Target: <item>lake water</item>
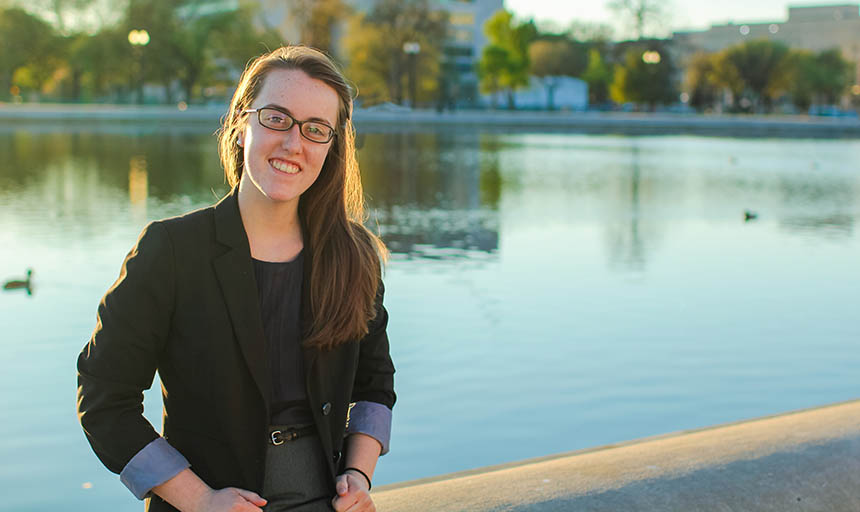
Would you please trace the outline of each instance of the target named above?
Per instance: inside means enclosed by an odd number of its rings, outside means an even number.
[[[378,485],[856,398],[860,387],[860,264],[860,140],[751,139],[446,131],[409,133],[367,133],[361,137],[360,160],[373,221],[393,252],[385,277],[398,394],[390,453],[380,460],[374,483]],[[0,292],[2,371],[0,375],[0,510],[132,511],[142,509],[117,478],[100,465],[86,442],[75,415],[75,359],[94,326],[96,306],[144,224],[214,202],[225,190],[210,128],[166,131],[147,126],[51,128],[36,126],[0,129],[0,281],[34,270],[34,294]],[[145,415],[160,427],[160,396],[148,393]],[[756,212],[757,218],[745,223],[744,210]]]

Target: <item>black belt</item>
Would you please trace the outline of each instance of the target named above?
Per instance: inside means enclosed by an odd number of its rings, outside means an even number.
[[[315,425],[308,425],[310,426],[300,427],[295,429],[291,428],[280,430],[270,430],[269,437],[269,442],[274,445],[280,445],[286,442],[317,433]]]

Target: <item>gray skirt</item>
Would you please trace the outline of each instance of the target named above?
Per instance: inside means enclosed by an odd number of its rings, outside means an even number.
[[[266,453],[265,475],[263,490],[263,496],[268,502],[264,508],[264,512],[330,512],[334,510],[331,503],[335,493],[332,481],[323,452],[318,435],[314,433],[276,445],[269,443]],[[272,426],[270,430],[288,430],[290,427]]]

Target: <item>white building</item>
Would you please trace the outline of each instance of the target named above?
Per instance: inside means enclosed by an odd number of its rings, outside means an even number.
[[[570,110],[579,111],[586,110],[588,106],[588,84],[580,79],[567,76],[560,76],[540,78],[532,76],[528,88],[514,91],[514,101],[516,109],[531,109],[540,110],[547,109],[549,102],[549,90],[546,83],[553,83],[552,96],[552,107],[557,110]],[[506,92],[500,92],[493,95],[482,95],[481,103],[488,107],[496,106],[500,108],[506,108],[508,99]]]

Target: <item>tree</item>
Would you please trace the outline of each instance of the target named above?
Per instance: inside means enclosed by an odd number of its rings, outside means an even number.
[[[632,46],[626,52],[623,64],[616,69],[614,80],[610,89],[612,98],[618,102],[646,103],[653,111],[658,103],[672,103],[676,97],[674,84],[672,79],[674,71],[668,53],[642,46]]]
[[[0,10],[0,98],[8,98],[16,72],[26,67],[22,77],[30,87],[38,89],[49,74],[52,66],[56,63],[54,50],[57,46],[58,36],[52,26],[40,18],[19,8]]]
[[[818,100],[827,104],[835,104],[852,82],[853,68],[852,64],[844,59],[838,49],[829,49],[818,53],[815,59],[817,72],[814,74],[813,91],[818,96]]]
[[[211,32],[209,42],[213,55],[228,61],[234,69],[242,70],[251,58],[278,47],[284,44],[283,37],[277,29],[273,28],[258,29],[254,20],[256,13],[250,4],[241,7],[230,15],[231,21],[221,24]]]
[[[128,35],[132,30],[145,30],[149,36],[148,44],[132,46],[128,40],[122,44],[130,50],[126,76],[130,90],[137,90],[138,101],[143,101],[143,85],[148,82],[155,82],[163,85],[169,94],[172,83],[176,80],[185,81],[189,75],[194,76],[199,68],[205,64],[202,57],[188,67],[184,67],[183,50],[177,42],[186,36],[182,33],[191,29],[190,24],[183,23],[177,11],[183,4],[168,0],[129,0],[124,18],[117,28],[120,34]]]
[[[594,23],[578,21],[572,21],[568,27],[566,33],[569,38],[576,41],[584,41],[592,43],[607,43],[612,40],[613,34],[613,30],[611,26],[600,23]]]
[[[793,104],[799,109],[806,112],[814,102],[816,76],[819,72],[815,54],[810,51],[792,51],[789,56],[789,66],[791,69],[791,83],[789,90]]]
[[[763,39],[750,41],[727,48],[721,52],[715,62],[714,74],[718,83],[728,88],[733,93],[735,105],[745,109],[742,99],[746,98],[752,110],[769,110],[776,95],[787,88],[790,77],[790,63],[788,57],[789,49],[781,43]]]
[[[386,101],[402,103],[407,90],[413,88],[417,97],[412,101],[423,102],[432,100],[436,96],[444,44],[447,33],[448,19],[447,12],[430,9],[428,0],[379,0],[368,14],[357,14],[350,20],[350,28],[344,37],[344,44],[348,57],[348,74],[357,84],[365,105]],[[408,43],[417,43],[419,52],[407,54],[404,45]]]
[[[588,84],[590,104],[605,104],[609,99],[609,88],[613,80],[614,73],[611,67],[607,65],[598,49],[594,48],[589,50],[588,65],[581,78]]]
[[[536,40],[529,45],[528,52],[531,74],[541,79],[547,91],[547,110],[554,110],[554,92],[560,76],[578,76],[583,72],[587,62],[587,56],[584,50],[583,46],[562,38]]]
[[[215,85],[225,88],[234,86],[237,78],[237,73],[243,69],[251,59],[283,44],[283,38],[275,28],[258,28],[254,21],[255,9],[252,4],[241,4],[238,10],[222,14],[216,19],[211,19],[203,53],[208,63],[204,68],[199,81],[201,86]]]
[[[106,27],[91,35],[84,33],[73,34],[67,37],[65,45],[66,50],[65,55],[66,81],[63,96],[68,99],[93,101],[113,94],[119,88],[127,84],[129,62],[133,60],[132,49],[128,42],[126,32],[117,27]]]
[[[722,89],[716,77],[716,54],[711,54],[700,52],[693,55],[688,63],[685,80],[685,89],[689,92],[689,104],[699,110],[704,110],[713,106],[720,100]]]
[[[484,48],[481,59],[478,64],[478,72],[481,82],[481,87],[484,92],[493,93],[503,90],[507,93],[509,109],[515,109],[514,92],[517,88],[529,86],[529,44],[537,37],[537,29],[532,21],[516,22],[510,12],[503,9],[496,12],[484,25],[484,31],[488,39],[488,45]]]
[[[647,30],[655,28],[663,23],[668,14],[667,3],[665,0],[610,0],[606,6],[620,17],[626,20],[631,29],[634,39],[638,40],[642,39]]]
[[[168,102],[172,102],[172,86],[176,80],[181,86],[185,101],[192,102],[199,92],[198,87],[203,83],[225,79],[226,68],[241,69],[250,58],[266,50],[266,46],[278,46],[281,39],[270,31],[261,32],[253,25],[253,13],[250,5],[211,10],[207,4],[189,0],[130,0],[126,18],[121,27],[126,34],[133,29],[146,29],[150,35],[150,42],[144,48],[136,48],[133,61],[136,66],[144,66],[141,74],[145,79],[159,83],[165,87]]]
[[[394,49],[389,48],[391,41],[387,40],[385,32],[371,23],[367,22],[364,14],[357,14],[349,22],[348,29],[344,38],[344,44],[348,57],[348,76],[355,81],[362,104],[368,105],[395,100],[396,96],[400,94],[402,100],[402,90],[393,91],[390,87],[390,79],[392,75],[398,75],[400,71],[390,69],[397,64],[394,55]]]
[[[102,14],[103,5],[104,1],[88,0],[8,0],[8,5],[24,9],[43,19],[54,27],[57,32],[64,35],[81,31],[83,27],[77,26],[86,24],[85,20],[92,17],[91,14]],[[115,6],[110,7],[115,10]]]
[[[347,18],[351,9],[341,0],[293,0],[291,14],[293,20],[300,29],[300,42],[331,54],[334,49],[332,45],[332,33],[336,25]]]
[[[809,51],[799,50],[791,50],[787,58],[787,66],[789,70],[788,90],[795,105],[802,110],[807,110],[814,104],[835,104],[851,83],[852,73],[851,64],[843,59],[839,50],[832,49],[823,51],[817,54]]]
[[[511,66],[510,61],[510,56],[507,50],[497,45],[486,45],[482,51],[482,55],[478,65],[478,74],[480,78],[481,91],[492,95],[492,104],[493,108],[497,108],[496,99],[496,93],[506,89],[502,82],[502,77]]]

